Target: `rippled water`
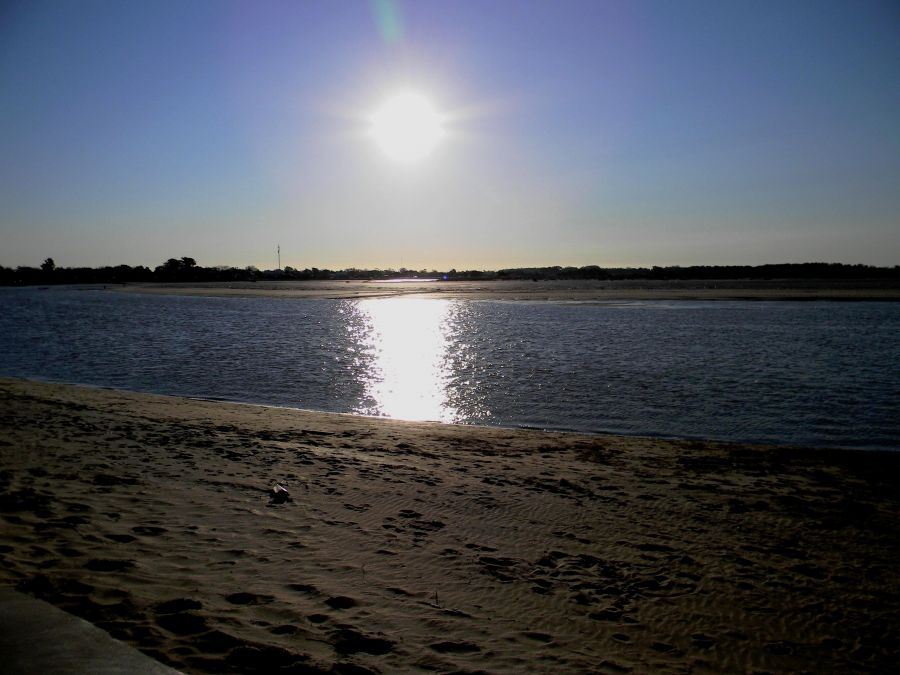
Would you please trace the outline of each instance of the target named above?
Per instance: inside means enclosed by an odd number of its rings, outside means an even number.
[[[3,289],[0,296],[0,374],[157,392],[401,418],[675,437],[692,437],[830,446],[897,449],[900,438],[900,302],[650,302],[593,304],[484,302],[423,299],[322,300],[151,296],[59,289]]]

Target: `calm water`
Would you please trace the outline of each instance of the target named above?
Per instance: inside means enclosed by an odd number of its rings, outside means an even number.
[[[75,290],[0,289],[0,374],[174,394],[411,419],[675,437],[691,437],[828,446],[898,449],[900,441],[900,302],[646,302],[611,304],[517,303],[408,299],[339,300],[235,299],[137,295]]]

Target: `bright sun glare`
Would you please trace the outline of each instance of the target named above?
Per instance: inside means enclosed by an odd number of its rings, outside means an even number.
[[[423,158],[433,151],[444,135],[443,117],[437,112],[428,99],[418,93],[404,92],[385,100],[370,117],[370,135],[389,158],[401,162],[412,162]]]

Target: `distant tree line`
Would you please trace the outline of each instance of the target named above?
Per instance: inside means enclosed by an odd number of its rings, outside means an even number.
[[[538,279],[653,280],[746,280],[787,279],[839,279],[852,280],[867,279],[871,280],[900,279],[900,266],[888,267],[878,267],[860,264],[851,265],[839,263],[812,262],[808,263],[770,264],[755,266],[675,266],[643,268],[601,268],[597,266],[522,268],[498,270],[496,278],[519,279],[533,278]]]
[[[900,265],[892,267],[876,267],[870,265],[815,262],[794,264],[771,264],[755,266],[677,266],[641,268],[602,268],[598,266],[513,268],[494,271],[474,270],[455,270],[363,269],[353,268],[338,270],[311,268],[301,270],[289,267],[277,270],[260,270],[252,266],[241,268],[225,266],[202,267],[191,257],[171,258],[152,269],[144,266],[58,267],[52,258],[48,258],[38,267],[0,267],[0,285],[101,284],[118,284],[148,282],[211,282],[277,280],[382,280],[402,278],[434,278],[448,280],[730,280],[803,279],[854,280],[900,280]]]

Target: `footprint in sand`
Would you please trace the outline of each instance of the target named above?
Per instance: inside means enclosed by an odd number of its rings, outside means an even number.
[[[118,543],[130,543],[136,541],[136,537],[126,534],[106,534],[105,538]]]
[[[262,595],[246,592],[238,592],[225,596],[225,599],[230,603],[240,605],[251,605],[266,604],[271,602],[274,600],[274,596],[268,595]]]
[[[528,639],[543,643],[547,643],[551,642],[553,638],[550,634],[540,632],[528,631],[521,634]]]
[[[692,641],[695,646],[702,649],[708,649],[716,644],[716,640],[708,635],[701,633],[694,633],[692,636]]]
[[[156,624],[166,630],[179,636],[194,635],[207,632],[210,628],[205,618],[191,612],[180,612],[173,614],[167,614],[157,617]]]
[[[344,628],[332,634],[334,650],[341,654],[352,654],[362,652],[375,655],[383,655],[389,653],[393,650],[395,643],[386,639],[368,636],[349,628]]]
[[[485,556],[480,556],[477,561],[482,568],[481,571],[493,577],[502,583],[508,583],[514,581],[515,577],[510,575],[518,564],[520,562],[512,558]]]
[[[481,648],[473,643],[464,641],[457,642],[449,641],[445,641],[428,645],[431,649],[439,653],[457,653],[462,654],[480,652]]]
[[[318,594],[318,589],[314,586],[310,584],[303,584],[293,583],[286,586],[290,589],[301,593],[310,594]]]
[[[293,635],[297,633],[300,629],[296,626],[291,624],[283,624],[270,628],[269,631],[274,635]]]
[[[140,482],[138,479],[127,477],[111,475],[111,474],[98,473],[94,476],[92,481],[94,485],[106,487],[129,485],[136,485]]]
[[[497,550],[496,548],[488,546],[480,545],[472,543],[465,544],[465,548],[472,550],[475,550],[483,552],[496,552]]]
[[[90,559],[84,566],[87,570],[102,572],[110,572],[121,571],[133,567],[135,563],[131,560],[109,559]]]
[[[189,598],[177,598],[170,600],[161,602],[153,606],[154,611],[159,614],[171,614],[183,612],[191,610],[197,610],[202,609],[202,603],[196,600]]]
[[[85,504],[77,503],[71,503],[66,506],[66,510],[73,513],[79,513],[91,511],[92,509],[91,507]]]
[[[349,609],[357,605],[357,601],[352,598],[345,596],[334,596],[327,599],[325,602],[331,608],[339,610]]]
[[[152,526],[138,526],[131,528],[133,532],[140,535],[147,536],[159,536],[169,531],[165,528]]]

